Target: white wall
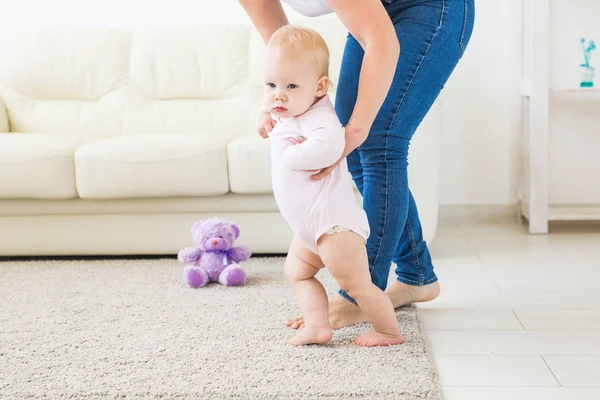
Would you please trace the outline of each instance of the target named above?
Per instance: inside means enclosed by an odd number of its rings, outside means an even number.
[[[521,30],[522,0],[475,0],[476,20],[471,40],[465,54],[442,93],[442,122],[443,126],[442,151],[443,155],[442,164],[441,200],[443,204],[501,204],[516,203],[517,193],[517,144],[520,119]]]
[[[441,204],[511,204],[517,201],[518,145],[520,118],[521,30],[522,0],[476,0],[477,17],[473,36],[467,52],[444,90],[442,101],[443,118]],[[0,35],[45,28],[98,27],[141,29],[164,26],[229,23],[250,23],[236,0],[0,0]],[[550,194],[552,202],[600,202],[600,179],[595,177],[600,171],[600,159],[597,155],[600,148],[600,100],[594,103],[554,104],[551,146],[551,181]],[[562,88],[576,86],[581,55],[578,39],[582,36],[593,38],[600,44],[600,0],[553,0],[553,86]],[[584,184],[575,181],[574,177],[592,178]],[[600,50],[595,56],[595,63],[600,68]]]

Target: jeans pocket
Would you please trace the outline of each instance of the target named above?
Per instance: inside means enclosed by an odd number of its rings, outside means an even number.
[[[464,16],[462,30],[460,39],[459,43],[461,50],[461,56],[463,55],[470,40],[472,33],[474,25],[475,8],[474,4],[474,0],[464,0]]]

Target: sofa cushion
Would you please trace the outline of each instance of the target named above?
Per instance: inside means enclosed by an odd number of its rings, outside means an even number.
[[[76,197],[73,159],[73,155],[78,146],[86,140],[83,136],[40,133],[2,133],[0,137],[0,198],[26,198],[49,199],[62,199]]]
[[[250,27],[246,25],[224,25],[149,29],[136,32],[132,46],[129,76],[130,90],[127,107],[124,112],[123,130],[125,134],[172,133],[186,133],[192,131],[200,135],[216,133],[238,137],[248,131],[248,119],[257,113],[251,114],[248,105],[250,101],[248,89],[249,39]]]
[[[15,35],[11,40],[0,40],[0,94],[9,113],[12,131],[21,132],[104,135],[109,136],[121,133],[124,107],[129,77],[131,44],[134,32],[109,29],[50,30],[40,32],[28,32]]]
[[[87,199],[192,196],[202,196],[219,195],[228,192],[226,143],[224,139],[207,135],[163,134],[153,135],[128,135],[94,141],[81,146],[75,153],[76,183],[79,196]]]
[[[231,192],[241,194],[263,194],[272,193],[271,167],[270,150],[270,140],[262,138],[257,134],[252,134],[241,137],[230,142],[228,147],[229,184]]]

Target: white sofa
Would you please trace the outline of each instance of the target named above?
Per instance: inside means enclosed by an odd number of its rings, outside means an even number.
[[[230,25],[127,31],[104,29],[59,30],[23,33],[0,39],[0,211],[0,256],[35,255],[104,255],[173,254],[191,243],[190,227],[194,221],[216,215],[236,221],[242,230],[239,243],[250,246],[255,253],[285,253],[292,235],[279,213],[271,191],[268,141],[260,138],[255,129],[262,90],[261,75],[264,45],[252,27]],[[417,133],[410,156],[410,180],[423,221],[426,239],[431,243],[436,231],[438,206],[438,158],[439,106],[437,102]],[[332,81],[336,82],[346,32],[334,16],[293,21],[314,27],[322,33],[332,50]]]

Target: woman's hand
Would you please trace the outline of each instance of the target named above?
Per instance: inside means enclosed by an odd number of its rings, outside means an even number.
[[[260,136],[264,138],[268,138],[268,134],[272,131],[273,128],[276,123],[276,121],[272,119],[271,114],[267,111],[261,109],[259,116],[259,123],[258,132]]]
[[[319,180],[329,175],[335,167],[353,151],[357,148],[367,139],[368,135],[368,129],[354,129],[346,125],[345,133],[345,137],[346,143],[344,151],[341,157],[332,165],[328,167],[323,169],[317,173],[311,176],[310,179],[314,181]]]

